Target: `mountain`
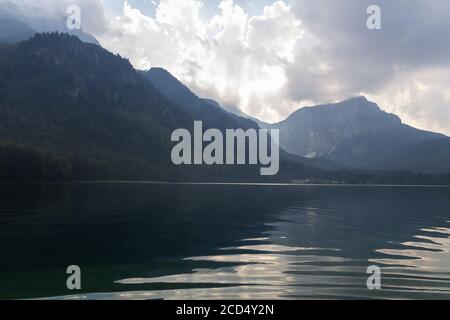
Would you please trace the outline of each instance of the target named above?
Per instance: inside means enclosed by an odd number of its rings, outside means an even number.
[[[401,164],[391,162],[395,158],[400,159],[401,155],[419,144],[434,140],[445,138],[445,135],[419,130],[403,124],[399,117],[382,111],[379,106],[363,97],[356,97],[339,103],[302,108],[295,112],[285,120],[275,124],[264,124],[268,128],[278,128],[280,132],[280,143],[282,148],[293,154],[310,158],[322,157],[336,162],[348,167],[364,169],[393,169],[402,168]],[[409,168],[416,170],[415,166]]]
[[[80,30],[74,29],[76,30],[69,30],[66,28],[62,28],[58,29],[51,29],[45,32],[58,32],[67,33],[70,35],[78,37],[81,41],[86,43],[93,44],[100,46],[100,44],[98,40],[91,34],[81,29]]]
[[[27,40],[31,38],[36,32],[25,24],[21,22],[14,20],[6,18],[0,18],[0,43],[15,43]]]
[[[0,46],[0,141],[37,148],[58,156],[71,158],[78,177],[156,177],[170,164],[170,132],[176,128],[192,125],[193,119],[175,104],[166,99],[132,67],[128,60],[112,54],[98,46],[81,42],[77,37],[64,34],[37,34],[30,40],[17,44]]]
[[[96,45],[84,43],[74,36],[56,33],[37,34],[29,40],[21,43],[0,45],[0,165],[0,179],[21,179],[45,177],[72,177],[76,179],[109,179],[226,181],[235,180],[243,181],[260,179],[259,166],[191,166],[177,167],[172,164],[170,157],[173,144],[170,140],[172,131],[179,128],[191,129],[195,120],[203,120],[207,126],[238,128],[257,127],[253,121],[238,117],[223,110],[214,102],[196,97],[166,72],[165,76],[184,94],[168,100],[166,87],[160,87],[162,93],[147,79],[132,67],[129,61],[111,53]],[[281,158],[282,172],[273,179],[290,179],[308,176],[326,176],[321,170],[308,167],[297,161]]]
[[[450,138],[444,138],[440,139],[435,139],[423,142],[396,154],[384,164],[384,168],[392,168],[398,170],[411,170],[423,173],[435,174],[438,173],[450,173]]]
[[[307,159],[280,151],[280,172],[277,176],[260,177],[260,166],[243,165],[237,166],[174,166],[169,157],[174,145],[170,140],[172,131],[179,128],[192,129],[194,120],[202,120],[209,125],[236,126],[255,125],[252,121],[238,117],[220,109],[219,105],[211,101],[192,96],[181,83],[171,83],[183,93],[168,96],[168,88],[161,86],[160,91],[125,59],[96,45],[82,42],[78,37],[56,33],[36,35],[24,42],[0,45],[0,180],[136,180],[250,182],[289,182],[293,180],[314,182],[333,181],[343,181],[351,183],[403,183],[440,184],[449,183],[450,177],[418,176],[406,172],[380,173],[347,170],[331,171],[313,167],[313,163],[323,166],[335,165],[330,161],[319,159]],[[187,101],[191,103],[179,105],[174,97],[183,97],[178,102]],[[167,79],[174,81],[166,72]]]
[[[153,68],[141,74],[147,79],[168,99],[182,107],[185,112],[195,119],[203,121],[205,128],[232,129],[240,128],[245,130],[251,128],[257,129],[259,128],[256,122],[246,118],[238,116],[225,110],[215,101],[201,98],[196,95],[187,87],[167,71],[161,68]]]
[[[167,71],[161,68],[153,68],[148,71],[140,73],[148,80],[168,99],[182,107],[191,117],[197,120],[202,120],[205,128],[216,128],[223,131],[226,129],[242,129],[246,130],[251,128],[260,129],[258,124],[255,120],[231,112],[225,109],[218,103],[212,100],[200,98],[181,82]],[[280,150],[280,156],[281,160],[286,162],[329,170],[336,170],[343,167],[327,159],[310,159],[296,155],[290,154],[284,150]]]

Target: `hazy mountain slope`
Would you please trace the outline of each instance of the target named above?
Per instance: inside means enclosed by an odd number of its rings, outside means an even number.
[[[331,171],[342,170],[348,169],[348,168],[334,161],[328,159],[322,158],[309,158],[303,157],[289,153],[281,149],[280,152],[280,158],[284,159],[287,162],[291,162],[291,163],[303,165],[309,167],[313,167]]]
[[[294,154],[313,158],[322,157],[335,161],[349,167],[364,168],[386,168],[386,163],[398,153],[427,140],[439,139],[446,136],[435,133],[423,131],[404,125],[397,116],[384,112],[375,104],[362,97],[358,97],[334,104],[303,108],[295,112],[284,121],[271,125],[266,124],[267,127],[280,129],[281,146],[287,151]]]
[[[31,38],[36,32],[25,24],[18,21],[6,18],[0,18],[0,43],[15,43],[27,40]]]
[[[153,68],[146,72],[141,73],[147,79],[167,98],[180,106],[196,120],[202,120],[205,128],[217,128],[222,130],[239,128],[245,130],[249,128],[259,129],[257,122],[253,120],[228,111],[224,109],[215,101],[201,98],[196,95],[187,87],[167,71],[161,68]],[[283,161],[290,162],[296,164],[320,168],[330,170],[335,170],[343,167],[330,160],[324,159],[309,159],[280,150],[280,156]]]
[[[15,4],[11,3],[12,8],[7,9],[3,6],[0,6],[0,43],[16,43],[30,39],[35,33],[61,32],[76,36],[83,42],[100,45],[97,39],[92,35],[80,29],[80,30],[75,29],[73,30],[67,28],[66,24],[66,20],[63,16],[58,19],[46,18],[48,19],[31,19],[33,18],[25,19],[22,17],[16,17],[13,9]]]
[[[225,110],[215,101],[207,99],[203,99],[197,96],[187,87],[167,71],[161,68],[153,68],[141,74],[152,83],[164,96],[180,106],[195,119],[203,121],[204,127],[209,128],[228,129],[243,128],[241,129],[258,128],[257,123],[249,119],[238,116]]]
[[[420,143],[399,153],[392,159],[387,160],[382,166],[386,168],[394,168],[400,170],[404,169],[409,170],[413,170],[424,173],[445,173],[450,174],[450,138],[444,138],[442,139],[434,139]]]
[[[402,125],[374,134],[363,135],[346,140],[338,145],[331,155],[333,160],[342,163],[348,163],[349,166],[360,168],[387,169],[392,169],[403,168],[401,163],[394,162],[394,159],[400,159],[399,155],[403,154],[417,145],[425,142],[443,138],[442,135],[416,129],[406,125]],[[414,170],[416,168],[410,167]]]

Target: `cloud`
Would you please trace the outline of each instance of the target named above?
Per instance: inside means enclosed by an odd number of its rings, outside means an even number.
[[[270,119],[279,117],[277,107],[284,103],[287,70],[294,61],[296,43],[303,35],[299,20],[293,14],[290,7],[280,0],[265,8],[260,16],[249,16],[244,9],[230,0],[220,2],[217,13],[207,20],[201,19],[202,2],[195,0],[176,1],[172,0],[162,0],[158,5],[155,16],[151,17],[134,8],[125,0],[122,15],[115,17],[114,27],[107,33],[97,35],[104,46],[131,59],[137,68],[145,69],[154,66],[166,68],[200,95],[215,99],[226,105],[235,106],[254,116]]]
[[[404,74],[399,75],[385,86],[382,91],[373,95],[368,94],[368,97],[379,102],[383,107],[391,112],[402,115],[403,120],[407,123],[417,127],[438,132],[450,133],[449,127],[450,121],[450,92],[448,89],[448,83],[450,83],[450,68],[443,68],[426,68]]]
[[[110,19],[102,2],[97,0],[42,0],[38,1],[32,0],[0,0],[0,16],[4,16],[16,19],[25,23],[34,29],[41,32],[46,31],[66,31],[66,24],[67,8],[74,4],[80,7],[82,14],[82,18],[83,28],[94,34],[100,34],[107,31],[110,27],[109,23]]]
[[[450,107],[445,76],[450,68],[450,42],[446,40],[450,29],[450,21],[448,17],[450,2],[443,0],[428,2],[417,0],[399,0],[395,1],[381,0],[375,1],[381,9],[382,30],[369,30],[366,26],[366,10],[374,1],[360,0],[345,0],[337,1],[317,0],[313,1],[297,0],[293,9],[298,18],[302,21],[305,32],[315,39],[315,44],[297,51],[296,64],[288,73],[289,91],[288,95],[295,101],[312,100],[316,102],[324,102],[338,100],[354,95],[365,94],[389,111],[396,112],[404,119],[423,128],[440,130],[450,134]]]

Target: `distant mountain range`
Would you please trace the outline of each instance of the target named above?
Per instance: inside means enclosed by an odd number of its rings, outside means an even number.
[[[432,173],[442,172],[449,173],[450,151],[448,147],[450,138],[440,134],[416,129],[402,123],[399,117],[382,111],[379,106],[363,97],[356,97],[339,103],[301,108],[283,121],[273,124],[260,123],[267,128],[276,128],[280,130],[280,141],[281,147],[290,153],[309,158],[325,158],[351,168],[379,170],[409,170]]]
[[[280,173],[271,180],[263,180],[256,166],[201,166],[175,167],[170,160],[171,147],[170,134],[176,128],[191,128],[195,120],[202,120],[206,127],[223,129],[242,128],[259,128],[255,121],[226,111],[217,102],[199,97],[166,70],[155,68],[148,71],[136,71],[128,61],[96,45],[82,42],[78,37],[65,34],[35,34],[30,40],[0,45],[0,179],[44,180],[49,179],[119,179],[195,181],[306,181],[364,183],[448,183],[450,178],[438,176],[417,176],[412,173],[398,172],[372,172],[352,169],[352,167],[370,168],[358,161],[373,161],[372,156],[387,167],[402,163],[411,168],[429,168],[428,158],[422,156],[413,157],[422,152],[432,153],[442,148],[448,151],[447,137],[404,126],[396,116],[384,113],[375,105],[362,98],[351,99],[340,104],[302,109],[280,124],[269,126],[281,129]],[[442,165],[449,154],[441,150],[434,167],[447,172],[448,166]],[[396,143],[401,143],[405,151],[414,154],[395,153],[395,157],[389,155],[388,150],[400,149]],[[376,153],[385,151],[383,158]]]

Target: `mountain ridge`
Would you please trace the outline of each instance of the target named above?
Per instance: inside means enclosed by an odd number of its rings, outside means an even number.
[[[310,165],[322,159],[306,159],[280,151],[280,172],[276,177],[264,178],[259,175],[259,166],[174,166],[169,157],[174,144],[170,140],[171,131],[180,128],[192,129],[194,120],[203,120],[211,125],[227,116],[228,121],[235,120],[236,116],[220,109],[218,104],[196,96],[191,98],[199,109],[187,109],[170,100],[139,72],[135,70],[129,61],[96,45],[82,42],[78,37],[58,33],[36,34],[29,40],[15,44],[1,44],[0,50],[0,179],[41,180],[51,179],[98,180],[153,180],[160,181],[283,182],[300,181],[336,183],[437,183],[441,184],[450,181],[446,176],[416,175],[409,172],[368,172],[343,169],[336,171],[324,170]],[[212,117],[206,117],[204,110],[214,110]],[[256,124],[248,119],[237,118],[246,123]],[[184,91],[191,96],[191,91]]]
[[[140,73],[148,80],[168,99],[180,106],[195,119],[202,120],[205,128],[216,128],[223,131],[227,129],[259,129],[258,121],[232,113],[213,100],[198,97],[196,94],[168,71],[162,68],[151,68],[150,70]],[[337,164],[330,160],[324,159],[309,159],[291,154],[282,149],[280,152],[280,157],[298,164],[329,170],[336,170],[344,167]]]
[[[363,169],[388,170],[402,167],[389,162],[389,158],[400,158],[399,154],[418,144],[431,140],[445,138],[443,134],[420,130],[404,124],[398,116],[384,111],[376,104],[364,97],[360,96],[348,99],[341,102],[301,108],[294,112],[284,120],[273,124],[261,124],[267,128],[278,128],[280,132],[280,146],[292,154],[311,158],[322,157],[336,162],[348,167]]]
[[[200,98],[184,84],[165,69],[156,67],[146,71],[141,71],[142,76],[150,81],[154,87],[158,89],[166,98],[177,104],[181,107],[194,118],[203,120],[205,128],[230,129],[235,129],[239,128],[243,129],[258,128],[257,122],[241,117],[229,112],[221,107],[218,103],[210,99]]]
[[[237,117],[220,109],[208,100],[193,98],[196,103],[206,103],[208,110],[214,110],[214,115],[220,112],[220,118],[208,117],[202,106],[201,118],[193,117],[193,113],[166,98],[151,82],[134,69],[129,61],[98,46],[82,42],[78,37],[57,33],[37,34],[29,40],[19,43],[0,46],[0,142],[7,147],[0,147],[0,161],[6,174],[16,171],[17,158],[23,163],[31,161],[30,166],[40,168],[49,165],[53,167],[63,166],[73,170],[62,175],[84,180],[99,179],[174,180],[178,181],[239,180],[261,180],[258,166],[174,166],[170,158],[172,146],[171,133],[178,128],[192,129],[195,120],[203,120],[211,125],[218,121],[225,125],[224,114],[234,121]],[[286,159],[280,159],[283,164],[282,172],[275,179],[300,178],[306,176],[325,176],[326,172]],[[254,122],[240,118],[237,120],[256,126]],[[51,176],[61,176],[57,171]],[[242,126],[237,121],[234,126]],[[44,176],[38,173],[33,176]]]
[[[151,176],[158,176],[157,168],[164,168],[170,159],[170,133],[173,129],[187,125],[193,121],[181,108],[167,100],[149,83],[136,72],[128,60],[113,54],[98,46],[82,42],[79,38],[65,34],[51,33],[36,35],[28,41],[0,47],[0,118],[0,138],[5,141],[21,145],[33,146],[61,156],[67,156],[76,162],[83,162],[76,167],[95,166],[104,166],[97,171],[114,171],[110,176],[139,176],[140,171],[146,171]],[[90,174],[84,172],[80,177],[89,178]],[[79,157],[83,161],[76,161]]]

